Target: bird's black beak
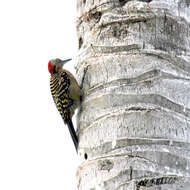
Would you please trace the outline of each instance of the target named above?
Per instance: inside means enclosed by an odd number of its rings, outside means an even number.
[[[62,60],[63,65],[64,64],[69,61],[73,59],[65,59],[67,60]]]

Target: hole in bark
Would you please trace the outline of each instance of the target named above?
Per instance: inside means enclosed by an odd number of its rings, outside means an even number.
[[[88,157],[87,152],[86,154],[85,152],[84,157],[87,161]]]
[[[126,1],[127,0],[119,0],[119,2],[121,6],[125,5]]]
[[[97,11],[98,12],[93,13],[92,16],[98,23],[102,15],[102,13]]]
[[[79,40],[79,49],[82,47],[83,41],[82,37],[80,37]]]
[[[83,0],[84,6],[86,4],[86,0]]]

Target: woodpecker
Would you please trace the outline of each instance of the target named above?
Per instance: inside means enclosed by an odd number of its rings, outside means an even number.
[[[62,68],[65,63],[71,60],[72,59],[62,60],[58,58],[56,59],[50,60],[48,63],[48,68],[50,75],[51,73],[50,84],[50,88],[52,96],[58,110],[59,111],[64,122],[67,125],[75,147],[77,152],[78,144],[78,138],[74,129],[72,121],[72,117],[74,114],[75,109],[80,105],[81,95],[81,90],[76,80],[72,74],[69,71]]]

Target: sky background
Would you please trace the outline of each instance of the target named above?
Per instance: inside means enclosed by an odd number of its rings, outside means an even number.
[[[75,72],[74,68],[77,51],[77,41],[75,28],[76,14],[76,0],[71,0],[67,1],[61,0],[16,0],[8,0],[0,2],[0,81],[1,86],[0,103],[0,190],[11,190],[15,189],[24,190],[51,190],[76,189],[76,180],[75,176],[78,163],[78,159],[67,128],[64,124],[55,106],[50,93],[49,84],[49,80],[50,76],[48,72],[47,65],[50,59],[59,57],[60,59],[73,58],[73,61],[67,63],[66,67],[73,72]]]

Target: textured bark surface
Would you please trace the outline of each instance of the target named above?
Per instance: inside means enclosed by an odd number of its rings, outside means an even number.
[[[78,13],[77,28],[79,44],[79,52],[77,69],[78,77],[84,92],[83,101],[78,120],[80,141],[79,146],[79,154],[81,162],[77,172],[78,186],[79,190],[121,190],[156,190],[167,190],[171,189],[178,190],[185,190],[190,189],[189,179],[190,175],[190,0],[184,0],[78,0]]]

